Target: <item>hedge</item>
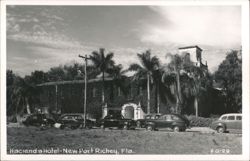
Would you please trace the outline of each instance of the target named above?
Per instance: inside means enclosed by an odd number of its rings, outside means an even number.
[[[213,121],[217,120],[219,118],[211,118],[197,117],[193,115],[189,115],[191,116],[186,116],[190,122],[190,126],[193,127],[209,127]]]

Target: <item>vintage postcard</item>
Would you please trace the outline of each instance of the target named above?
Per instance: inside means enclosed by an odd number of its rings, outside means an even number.
[[[68,1],[36,1],[2,0],[1,6],[1,160],[249,160],[249,1],[245,0],[217,1],[208,0],[194,1],[141,0],[133,1],[108,1],[104,0],[96,1]]]

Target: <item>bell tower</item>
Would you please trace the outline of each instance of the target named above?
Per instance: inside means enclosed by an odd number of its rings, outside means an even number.
[[[202,64],[202,49],[200,47],[196,46],[186,46],[188,47],[184,47],[178,48],[179,52],[180,55],[187,54],[189,55],[191,61],[195,63],[197,66],[201,66]]]

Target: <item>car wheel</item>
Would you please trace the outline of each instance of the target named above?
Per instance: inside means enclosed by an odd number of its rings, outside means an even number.
[[[149,125],[145,128],[149,131],[153,131],[154,129],[152,125]]]
[[[76,126],[72,125],[70,128],[73,130],[79,128],[81,126],[77,125],[74,125]]]
[[[176,125],[173,129],[174,132],[180,132],[180,128],[177,126]]]
[[[217,132],[220,133],[224,133],[225,131],[226,130],[222,127],[217,127]]]
[[[90,125],[87,126],[88,129],[92,129],[92,126]]]
[[[124,130],[128,130],[128,125],[124,125],[123,128]]]
[[[60,129],[64,129],[65,127],[66,126],[62,125],[61,124]]]
[[[140,121],[137,121],[136,124],[138,128],[141,128],[141,124]]]
[[[103,125],[99,126],[102,128],[100,129],[105,129],[105,126]]]

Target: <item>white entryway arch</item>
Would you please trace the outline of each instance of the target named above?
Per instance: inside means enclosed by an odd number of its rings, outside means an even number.
[[[140,119],[142,119],[144,115],[145,114],[141,108],[140,103],[138,105],[134,103],[126,103],[128,104],[124,104],[122,107],[122,109],[121,114],[126,118],[135,120]]]

